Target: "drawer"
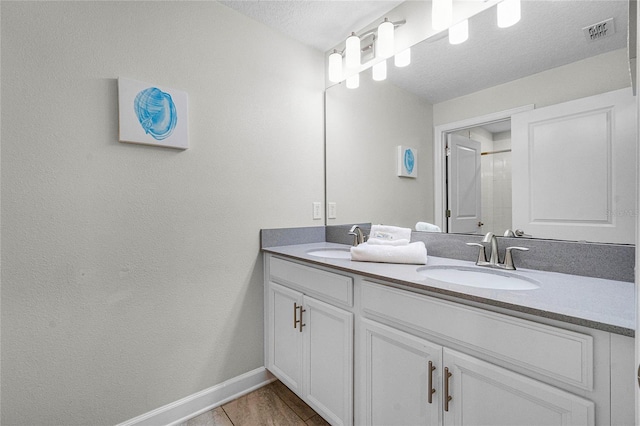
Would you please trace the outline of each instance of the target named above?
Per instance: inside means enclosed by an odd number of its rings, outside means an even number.
[[[550,378],[587,390],[593,390],[593,337],[579,333],[479,309],[465,306],[365,281],[362,287],[362,312],[367,316],[374,317],[449,341]]]
[[[353,306],[353,278],[288,261],[275,257],[270,257],[269,266],[269,279],[274,282],[298,289],[304,293],[331,302],[338,303],[349,306]]]

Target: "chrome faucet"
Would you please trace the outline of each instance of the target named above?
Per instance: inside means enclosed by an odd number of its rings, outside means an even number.
[[[515,270],[516,268],[512,256],[512,250],[528,251],[528,248],[520,247],[506,247],[505,254],[504,263],[500,263],[498,244],[497,238],[492,232],[488,232],[484,237],[482,241],[483,244],[477,243],[466,243],[467,245],[479,247],[478,257],[476,261],[476,265],[481,266],[486,266],[500,268],[510,270]],[[489,260],[487,262],[485,244],[489,242],[491,251]]]
[[[350,230],[348,234],[348,235],[352,235],[354,237],[353,246],[356,246],[365,242],[369,238],[365,236],[364,235],[362,231],[358,225],[353,225]]]

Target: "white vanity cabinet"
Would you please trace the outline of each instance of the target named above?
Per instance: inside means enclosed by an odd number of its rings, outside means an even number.
[[[361,322],[361,334],[364,359],[362,366],[362,385],[359,390],[364,398],[360,420],[365,425],[519,425],[525,424],[546,425],[594,425],[594,406],[593,402],[476,358],[364,318]]]
[[[351,278],[269,256],[265,265],[268,271],[265,296],[266,352],[266,366],[270,371],[328,421],[335,425],[352,425],[353,418],[353,313],[333,303],[347,307],[353,302],[353,282]]]
[[[473,302],[460,303],[455,299],[427,294],[428,288],[406,288],[403,280],[370,278],[358,273],[332,269],[331,265],[318,265],[267,253],[265,259],[265,365],[270,371],[328,421],[336,425],[506,425],[634,425],[634,340],[630,337],[557,320]],[[513,294],[514,303],[527,294]]]
[[[610,333],[586,329],[584,333],[446,301],[361,279],[359,287],[360,314],[357,325],[356,366],[356,423],[370,425],[541,425],[633,424],[633,406],[612,408],[612,392],[620,392],[620,386],[628,393],[633,393],[633,386],[612,373],[612,365],[616,362]]]

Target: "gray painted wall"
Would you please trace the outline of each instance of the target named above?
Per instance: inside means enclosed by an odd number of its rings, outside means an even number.
[[[424,100],[395,86],[388,81],[378,82],[372,80],[369,72],[361,72],[359,89],[347,89],[342,83],[326,90],[326,126],[327,202],[335,202],[337,206],[337,218],[326,221],[330,226],[366,220],[377,223],[392,223],[400,226],[413,227],[417,221],[433,221],[433,128],[432,123],[433,107]],[[400,145],[417,149],[417,178],[397,177],[397,148]]]
[[[263,365],[262,273],[259,237],[260,228],[321,225],[311,219],[311,203],[323,200],[323,54],[291,40],[215,2],[1,2],[2,117],[2,405],[2,425],[109,424],[119,423]],[[122,76],[189,92],[190,149],[186,152],[118,143],[117,77]]]

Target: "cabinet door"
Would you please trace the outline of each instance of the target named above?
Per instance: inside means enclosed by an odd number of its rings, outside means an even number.
[[[367,425],[438,425],[441,411],[441,361],[442,347],[419,338],[363,318],[359,332],[363,359],[361,363],[359,394],[366,399],[359,402],[360,410],[359,421]],[[428,399],[431,389],[435,390]]]
[[[312,298],[305,296],[303,300],[305,312],[303,313],[304,333],[304,394],[309,404],[325,418],[335,425],[352,425],[353,418],[353,314]]]
[[[509,426],[530,425],[534,426],[553,425],[594,425],[594,403],[564,391],[470,356],[445,348],[443,352],[443,365],[452,373],[449,378],[443,377],[443,388],[448,387],[449,395],[453,398],[449,401],[448,410],[444,412],[444,425],[474,425]]]
[[[268,363],[267,368],[286,385],[292,390],[301,392],[302,372],[302,334],[299,327],[294,327],[294,319],[300,315],[300,309],[294,312],[295,307],[302,305],[302,294],[271,282],[268,285],[268,314],[267,318],[268,324]]]

